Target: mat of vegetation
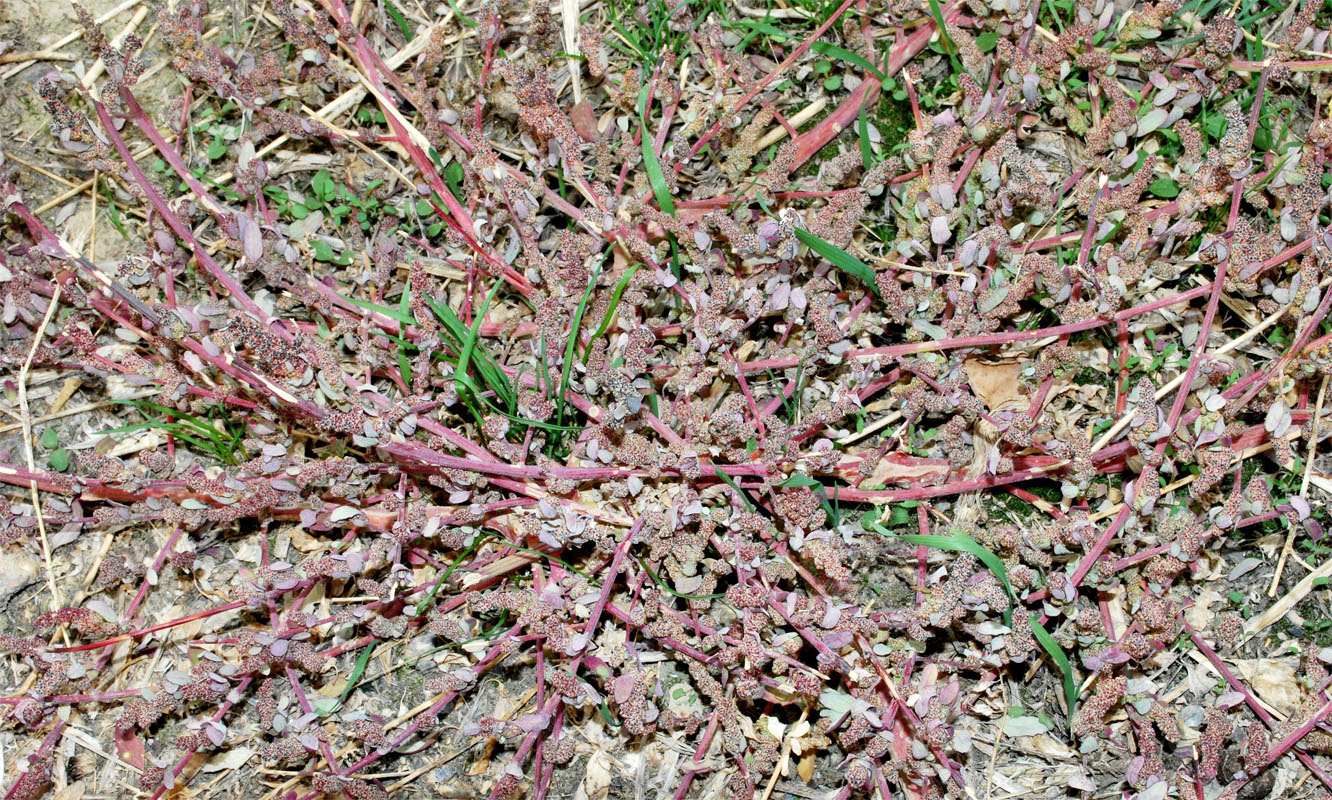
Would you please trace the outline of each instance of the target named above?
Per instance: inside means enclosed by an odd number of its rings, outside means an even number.
[[[540,0],[273,0],[58,3],[9,0],[0,23],[0,413],[0,760],[5,800],[108,798],[788,798],[1326,798],[1332,787],[1332,548],[1323,543],[1332,478],[1324,410],[1332,367],[1331,8],[1272,0],[753,0]]]

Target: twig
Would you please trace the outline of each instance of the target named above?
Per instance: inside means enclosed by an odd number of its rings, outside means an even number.
[[[1321,418],[1322,409],[1330,376],[1325,375],[1320,384],[1315,407],[1315,415],[1310,433],[1305,467],[1300,488],[1300,496],[1306,496],[1318,440],[1317,433]],[[1270,585],[1267,592],[1268,597],[1275,597],[1287,561],[1292,551],[1294,539],[1299,526],[1290,522],[1288,532]]]
[[[561,0],[561,11],[565,51],[569,56],[566,60],[572,84],[573,98],[575,104],[582,102],[583,94],[581,71],[581,60],[577,56],[581,55],[579,37],[579,5],[578,0]]]
[[[72,61],[77,58],[70,54],[63,53],[53,50],[43,50],[39,51],[24,51],[0,54],[0,64],[9,64],[19,62],[52,61]]]
[[[1003,706],[998,724],[992,753],[986,774],[986,800],[990,800],[993,787],[993,777],[996,767],[1007,718],[1008,698],[1007,688],[1003,681],[999,681],[1004,692],[1003,699]]]
[[[139,4],[144,0],[123,0],[125,1],[109,9],[95,18],[95,22],[100,25],[109,21],[128,9]],[[84,33],[81,29],[77,29],[67,34],[41,53],[53,53],[82,38]],[[17,62],[14,67],[0,75],[0,79],[9,79],[31,65],[35,59]],[[58,60],[77,60],[77,56],[62,57]],[[48,56],[43,60],[55,60],[53,56]]]
[[[827,106],[829,101],[827,97],[820,97],[788,118],[787,123],[793,128],[797,128],[804,123],[817,116]],[[773,129],[767,132],[757,143],[756,148],[761,151],[780,141],[789,134],[788,127],[781,125],[776,125]]]
[[[22,418],[25,459],[30,472],[35,471],[31,417],[27,394],[27,378],[41,341],[59,303],[61,288],[58,284],[41,322],[33,332],[33,340],[18,377],[18,399]],[[48,539],[36,481],[29,481],[30,494],[38,527],[39,539],[51,600],[50,610],[54,611],[61,606],[55,578]],[[65,641],[69,644],[67,634]]]

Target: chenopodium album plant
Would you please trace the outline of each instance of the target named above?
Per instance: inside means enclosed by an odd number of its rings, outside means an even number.
[[[544,4],[453,9],[424,24],[392,4],[266,2],[245,39],[220,44],[207,3],[187,0],[160,9],[152,54],[132,35],[115,46],[81,9],[86,57],[106,65],[96,90],[59,71],[39,83],[60,146],[114,188],[119,213],[136,228],[121,262],[97,263],[59,234],[11,164],[3,177],[5,364],[25,377],[33,366],[147,391],[113,434],[158,437],[132,459],[85,447],[61,470],[7,452],[4,546],[40,548],[114,532],[85,590],[55,577],[0,642],[21,682],[0,702],[22,745],[5,797],[31,800],[69,782],[58,746],[72,723],[105,739],[147,797],[199,790],[199,764],[242,750],[273,779],[271,797],[389,797],[385,767],[416,776],[457,748],[487,743],[471,774],[488,797],[561,795],[559,779],[603,739],[651,767],[657,797],[768,797],[780,779],[813,781],[837,797],[976,797],[988,763],[971,749],[978,720],[1008,711],[1004,681],[1048,681],[1019,735],[1047,734],[1076,748],[1066,786],[1144,798],[1236,796],[1287,754],[1326,785],[1328,671],[1316,647],[1300,659],[1301,702],[1276,719],[1221,658],[1258,632],[1233,612],[1190,623],[1197,574],[1231,538],[1271,525],[1302,541],[1323,535],[1305,485],[1290,492],[1251,469],[1260,455],[1285,470],[1316,423],[1329,371],[1326,160],[1332,125],[1316,112],[1329,99],[1317,2],[1273,16],[1213,3],[801,3],[808,13],[731,18],[726,7],[660,3],[556,20]],[[1224,690],[1179,704],[1154,680],[1160,655],[1188,642],[1218,671]],[[184,92],[160,114],[140,104],[149,64],[164,57]],[[1107,354],[1099,408],[1079,406],[1083,372],[1097,350]],[[489,713],[497,674],[533,687],[508,713]],[[387,706],[371,690],[406,666],[426,674]],[[1062,161],[1033,143],[1055,125],[1075,133]],[[359,167],[300,173],[298,151]],[[1124,761],[1117,778],[1091,770],[1100,757]]]

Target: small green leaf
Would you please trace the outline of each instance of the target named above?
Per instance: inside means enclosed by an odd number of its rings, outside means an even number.
[[[989,52],[995,49],[999,38],[998,34],[994,32],[984,32],[975,37],[975,42],[978,48],[982,52]]]
[[[848,713],[852,709],[853,699],[851,695],[831,689],[824,689],[819,696],[819,702],[821,707],[820,716],[835,719]]]
[[[842,80],[841,76],[834,75],[825,79],[823,83],[824,88],[829,91],[835,91],[841,88],[842,84]]]
[[[795,472],[788,479],[776,485],[782,488],[788,488],[811,487],[817,486],[822,488],[822,484],[817,480],[803,473]]]
[[[892,508],[888,522],[893,527],[904,525],[909,521],[910,517],[909,510],[901,504],[895,504]]]
[[[40,440],[41,446],[48,449],[56,448],[59,443],[58,435],[55,428],[47,428],[43,433]]]
[[[336,193],[336,186],[327,170],[320,170],[313,178],[311,184],[311,188],[320,199],[327,202],[333,199]]]
[[[948,339],[948,335],[946,330],[938,325],[923,319],[911,319],[912,327],[920,331],[936,341]]]
[[[1159,198],[1168,199],[1178,196],[1180,189],[1174,180],[1169,177],[1160,177],[1151,183],[1147,189],[1150,193]]]
[[[61,448],[52,452],[49,456],[48,460],[51,468],[58,472],[64,472],[69,466],[69,454],[66,449]]]
[[[801,228],[797,227],[793,230],[798,239],[818,255],[827,260],[838,268],[863,282],[877,295],[878,290],[873,269],[847,252]]]
[[[219,138],[212,140],[208,146],[207,151],[207,155],[210,160],[216,160],[225,155],[227,149],[225,141]]]
[[[450,191],[457,199],[461,199],[462,195],[462,190],[461,186],[465,174],[462,165],[455,161],[444,168],[443,177]]]
[[[314,257],[317,261],[326,262],[334,261],[335,257],[331,247],[327,242],[319,239],[313,239],[311,245],[314,253]]]

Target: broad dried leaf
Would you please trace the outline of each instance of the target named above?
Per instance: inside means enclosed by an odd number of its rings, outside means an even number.
[[[1296,677],[1295,670],[1295,658],[1261,658],[1240,660],[1234,662],[1239,675],[1261,700],[1286,717],[1303,701],[1305,695]]]
[[[1013,410],[1026,409],[1030,403],[1023,390],[1021,376],[1024,364],[1018,361],[989,362],[977,358],[967,359],[964,365],[973,394],[984,403],[988,410],[992,413],[1002,410]]]

